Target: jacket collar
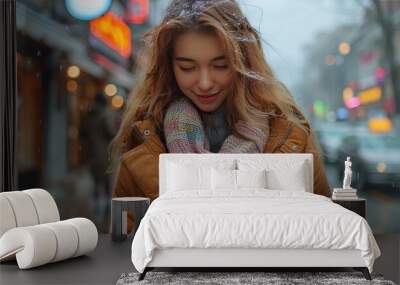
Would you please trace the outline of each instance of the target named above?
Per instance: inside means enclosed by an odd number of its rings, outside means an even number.
[[[151,142],[152,145],[157,146],[162,149],[165,149],[164,141],[153,119],[146,119],[141,121],[136,121],[132,126],[132,138],[134,141],[134,145],[139,145],[146,141]],[[270,135],[268,140],[264,148],[264,153],[272,153],[276,151],[279,147],[285,143],[293,127],[293,123],[284,117],[272,117],[269,122],[270,128]]]

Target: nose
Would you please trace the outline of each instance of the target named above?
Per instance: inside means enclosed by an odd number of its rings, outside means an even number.
[[[200,76],[198,84],[198,88],[203,92],[210,91],[208,90],[212,89],[214,83],[213,82],[212,76],[208,70],[203,70],[200,72]]]

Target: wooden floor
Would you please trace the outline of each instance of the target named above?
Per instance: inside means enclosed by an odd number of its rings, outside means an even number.
[[[381,251],[381,256],[375,261],[374,268],[374,273],[378,273],[383,274],[385,278],[392,281],[397,284],[400,284],[400,235],[399,234],[395,235],[374,235]]]

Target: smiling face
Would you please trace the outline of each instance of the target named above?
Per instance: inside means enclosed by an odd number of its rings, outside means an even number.
[[[223,104],[226,98],[230,93],[230,88],[233,75],[232,69],[225,56],[219,40],[217,36],[210,33],[189,32],[178,36],[174,43],[173,60],[173,68],[176,81],[178,86],[184,95],[188,97],[202,112],[210,112],[214,111]]]

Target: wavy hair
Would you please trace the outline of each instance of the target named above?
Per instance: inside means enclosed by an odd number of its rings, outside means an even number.
[[[267,124],[266,118],[270,116],[284,116],[304,129],[304,125],[307,121],[297,106],[290,93],[284,85],[276,79],[264,56],[261,43],[261,38],[258,31],[252,27],[235,0],[173,0],[168,7],[164,18],[160,24],[148,32],[145,36],[145,47],[149,53],[146,66],[141,78],[137,80],[124,113],[119,131],[111,144],[111,155],[121,154],[130,149],[128,143],[132,128],[132,124],[136,121],[151,118],[155,123],[158,129],[162,130],[163,117],[168,104],[178,96],[182,96],[175,79],[172,66],[172,57],[175,39],[184,33],[192,31],[212,33],[218,37],[221,43],[227,59],[234,72],[232,94],[227,97],[225,104],[227,122],[235,134],[239,135],[234,126],[236,121],[241,120],[261,128]]]

